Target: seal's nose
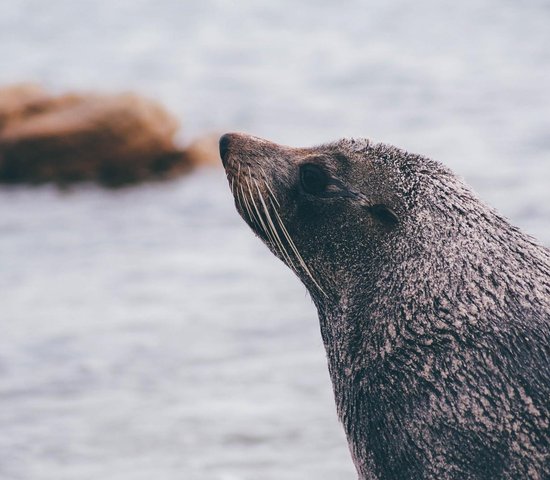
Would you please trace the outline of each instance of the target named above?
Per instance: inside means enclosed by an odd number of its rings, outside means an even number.
[[[225,134],[220,138],[219,142],[219,146],[220,156],[222,160],[223,165],[225,168],[227,161],[227,156],[228,154],[231,141],[231,134]]]

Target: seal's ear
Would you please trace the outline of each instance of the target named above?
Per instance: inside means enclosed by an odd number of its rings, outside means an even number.
[[[382,223],[389,226],[394,226],[399,222],[399,218],[395,212],[390,208],[385,205],[381,204],[377,204],[370,207],[369,208],[370,213],[377,219]]]

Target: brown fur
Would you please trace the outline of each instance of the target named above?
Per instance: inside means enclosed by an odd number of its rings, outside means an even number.
[[[360,479],[550,479],[550,252],[483,203],[462,180],[438,162],[386,145],[360,140],[345,140],[307,149],[285,147],[247,135],[233,134],[221,138],[220,149],[239,213],[276,256],[290,266],[307,287],[317,307],[337,408]],[[301,175],[306,164],[324,173],[323,188],[307,187]]]

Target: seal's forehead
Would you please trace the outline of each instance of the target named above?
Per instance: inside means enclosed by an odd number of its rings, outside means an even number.
[[[336,142],[336,144],[340,149],[349,151],[354,152],[362,152],[370,147],[371,143],[367,138],[343,138]]]

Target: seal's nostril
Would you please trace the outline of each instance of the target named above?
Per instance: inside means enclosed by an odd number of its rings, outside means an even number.
[[[227,161],[227,156],[229,151],[230,141],[230,134],[225,134],[220,138],[219,142],[219,146],[220,156],[222,160],[222,162],[225,168]]]

